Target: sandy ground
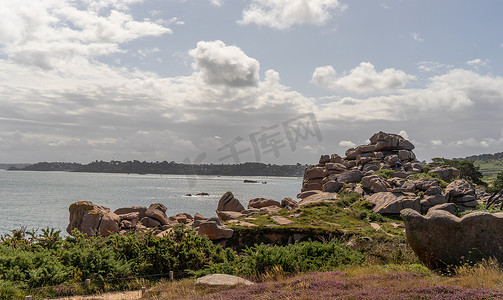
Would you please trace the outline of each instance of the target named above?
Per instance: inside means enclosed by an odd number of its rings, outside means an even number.
[[[140,299],[142,295],[141,291],[129,291],[125,292],[119,292],[100,294],[98,295],[80,296],[63,297],[57,298],[52,298],[50,299],[67,300],[133,300]]]

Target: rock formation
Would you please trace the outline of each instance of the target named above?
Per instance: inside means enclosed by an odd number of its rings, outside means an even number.
[[[119,234],[123,235],[129,232],[141,232],[149,230],[153,230],[153,234],[157,236],[162,236],[170,231],[167,230],[178,224],[183,224],[190,228],[196,229],[208,219],[199,214],[192,216],[186,213],[180,213],[173,216],[167,217],[165,213],[167,209],[164,205],[157,203],[150,205],[149,208],[136,206],[120,208],[112,212],[106,207],[96,205],[88,201],[81,201],[72,204],[69,208],[70,216],[67,231],[71,235],[74,228],[89,236],[93,236],[97,235],[104,236],[108,236],[114,234]]]
[[[275,200],[262,198],[254,198],[249,201],[248,208],[257,208],[259,209],[263,207],[271,206],[275,205],[276,206],[281,207],[281,203]]]
[[[450,202],[457,204],[458,210],[462,211],[470,209],[475,209],[477,205],[477,199],[474,185],[470,182],[466,180],[455,180],[446,187],[445,192],[446,197],[448,198]]]
[[[379,213],[394,214],[399,214],[401,209],[410,208],[425,213],[434,206],[445,204],[449,201],[457,205],[460,211],[476,208],[476,190],[465,181],[454,181],[444,193],[437,179],[426,178],[414,179],[411,175],[423,172],[423,167],[416,159],[416,155],[412,152],[414,145],[400,135],[378,132],[369,139],[370,143],[366,145],[362,145],[346,150],[344,158],[336,154],[321,156],[318,164],[307,167],[304,173],[302,188],[297,198],[304,199],[320,193],[336,193],[344,189],[364,195],[366,200],[374,204],[374,211]],[[448,166],[433,168],[432,173],[449,182],[459,176],[459,170]],[[385,179],[382,174],[390,175],[391,179]]]
[[[405,209],[400,213],[405,223],[407,242],[422,262],[430,269],[442,269],[451,266],[461,265],[467,263],[472,264],[493,258],[497,259],[500,263],[503,262],[503,220],[503,213],[474,212],[459,218],[446,211],[440,210],[431,210],[425,217],[411,209]]]
[[[380,192],[372,195],[366,198],[366,200],[375,205],[373,209],[375,212],[383,214],[395,214],[406,208],[410,208],[419,211],[420,209],[420,203],[418,198],[413,194],[396,193],[388,192]]]
[[[351,148],[347,150],[344,159],[337,154],[327,155],[322,155],[317,165],[306,168],[301,192],[316,190],[327,192],[338,192],[345,184],[358,183],[367,175],[369,175],[374,171],[385,169],[391,169],[396,171],[396,177],[408,176],[407,171],[422,172],[422,165],[416,160],[416,155],[412,152],[414,145],[399,135],[380,132],[371,136],[369,145],[362,145],[355,148]],[[387,191],[390,186],[381,180],[375,178],[368,178],[368,188],[374,189],[377,192]],[[297,196],[302,199],[302,193]]]
[[[74,229],[76,229],[89,236],[97,235],[102,232],[109,236],[109,229],[114,226],[110,223],[116,220],[115,216],[111,216],[107,217],[102,229],[100,231],[100,225],[103,217],[108,214],[116,214],[110,213],[110,209],[105,207],[96,205],[89,201],[82,201],[71,204],[69,208],[70,215],[69,218],[69,224],[67,228],[67,231],[70,235]]]
[[[228,228],[222,224],[219,218],[215,217],[214,218],[210,218],[204,222],[199,225],[198,234],[207,236],[211,240],[218,240],[227,238],[231,238],[233,234],[233,230]]]
[[[237,198],[236,199],[232,193],[233,192],[228,191],[221,197],[218,203],[217,210],[218,211],[231,211],[240,212],[244,210],[244,208]]]

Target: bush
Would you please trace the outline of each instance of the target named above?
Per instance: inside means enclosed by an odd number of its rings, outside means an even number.
[[[492,183],[491,187],[487,190],[491,193],[501,191],[503,188],[503,172],[499,172],[496,177]]]
[[[286,273],[306,272],[315,270],[319,271],[332,270],[338,267],[346,265],[358,264],[362,262],[365,257],[359,252],[351,249],[340,242],[332,241],[326,243],[315,241],[310,241],[282,246],[273,246],[262,244],[248,247],[244,250],[245,256],[237,256],[228,257],[225,262],[217,264],[211,264],[203,270],[197,272],[193,272],[194,275],[199,276],[212,273],[224,273],[250,277],[259,277],[260,274],[264,274],[272,270],[281,270]]]
[[[87,279],[91,279],[92,285],[84,292],[95,292],[123,288],[133,279],[168,277],[169,271],[174,271],[178,278],[188,276],[187,270],[199,270],[211,262],[220,263],[236,253],[215,245],[206,238],[177,227],[173,233],[162,238],[156,238],[150,233],[143,235],[130,234],[125,236],[95,237],[87,238],[77,231],[73,232],[74,237],[60,238],[57,230],[43,230],[42,237],[37,236],[30,241],[22,234],[3,236],[0,245],[0,297],[11,299],[14,291],[18,291],[22,285],[25,289],[35,289],[54,285],[53,292],[43,290],[44,295],[59,295],[59,289],[65,294],[76,293],[75,289],[82,289],[81,283]],[[73,293],[69,285],[74,287]]]
[[[380,175],[384,178],[387,179],[391,179],[392,174],[395,172],[394,170],[390,169],[381,169],[373,173],[376,175]]]

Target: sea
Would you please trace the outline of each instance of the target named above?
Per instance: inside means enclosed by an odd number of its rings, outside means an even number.
[[[90,201],[95,204],[107,207],[113,211],[118,208],[132,206],[148,206],[154,203],[163,203],[167,208],[166,212],[168,216],[183,212],[191,214],[200,213],[206,217],[214,217],[218,201],[225,192],[230,191],[245,207],[250,199],[261,197],[280,201],[285,197],[295,198],[300,191],[302,181],[301,177],[215,176],[183,175],[86,173],[49,171],[14,171],[0,170],[0,235],[9,234],[16,229],[37,230],[52,228],[61,231],[61,235],[65,236],[69,218],[69,206],[76,201]],[[244,183],[245,180],[257,181],[257,183]],[[207,196],[195,195],[199,193],[207,193]]]

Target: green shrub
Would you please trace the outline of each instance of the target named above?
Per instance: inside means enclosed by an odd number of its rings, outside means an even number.
[[[245,255],[237,257],[233,256],[228,257],[225,262],[217,264],[211,264],[201,271],[193,272],[196,276],[213,273],[225,273],[249,277],[256,277],[271,270],[279,269],[287,273],[307,272],[316,270],[320,271],[331,270],[341,266],[361,263],[365,257],[359,252],[351,249],[340,242],[332,241],[326,243],[315,241],[309,241],[283,246],[274,246],[262,244],[249,247],[244,250]]]
[[[381,175],[383,178],[387,179],[391,179],[392,177],[392,175],[395,171],[391,169],[381,169],[375,172],[374,171],[374,175]]]

